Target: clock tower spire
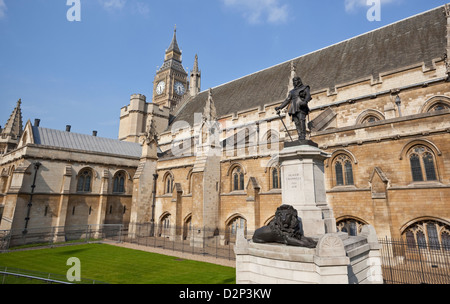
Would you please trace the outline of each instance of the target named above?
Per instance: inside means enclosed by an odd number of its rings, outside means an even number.
[[[177,40],[177,29],[175,25],[172,41],[165,53],[164,63],[157,72],[153,84],[154,84],[153,95],[153,103],[158,105],[167,107],[173,110],[180,101],[186,92],[188,81],[188,74],[182,64],[182,52],[179,47]]]

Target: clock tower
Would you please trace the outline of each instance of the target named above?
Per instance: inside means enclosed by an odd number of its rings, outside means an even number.
[[[172,41],[168,49],[166,50],[164,62],[162,66],[157,72],[153,84],[153,103],[159,106],[163,106],[167,107],[172,111],[182,99],[186,92],[188,87],[188,74],[182,65],[182,53],[178,45],[176,35],[176,27],[175,27]]]

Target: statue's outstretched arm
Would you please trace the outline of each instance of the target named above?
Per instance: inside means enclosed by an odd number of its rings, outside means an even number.
[[[275,108],[277,111],[284,109],[290,102],[292,97],[291,98],[291,94],[290,92],[288,97],[279,107]]]

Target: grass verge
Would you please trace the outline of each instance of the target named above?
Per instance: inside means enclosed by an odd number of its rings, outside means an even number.
[[[75,257],[81,260],[81,277],[114,284],[235,284],[235,268],[189,260],[185,260],[174,257],[118,247],[105,244],[87,244],[45,249],[11,252],[0,254],[0,268],[10,267],[57,274],[65,276],[71,266],[66,265],[68,258]]]

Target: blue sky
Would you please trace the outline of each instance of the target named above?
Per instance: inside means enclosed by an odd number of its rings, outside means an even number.
[[[169,46],[176,23],[178,42],[183,52],[183,65],[191,70],[196,53],[199,57],[199,64],[202,71],[202,91],[216,86],[397,21],[442,5],[448,1],[430,0],[381,0],[381,21],[369,21],[366,14],[370,8],[365,0],[175,0],[156,1],[136,0],[81,0],[81,21],[69,22],[67,18],[67,0],[0,0],[0,126],[5,124],[17,101],[21,97],[24,120],[40,118],[42,127],[64,130],[67,124],[72,125],[72,132],[90,134],[97,129],[99,136],[113,138],[118,136],[120,108],[129,104],[130,95],[137,93],[146,95],[151,101],[153,81],[157,67],[162,65],[165,49]]]

